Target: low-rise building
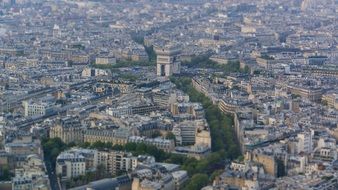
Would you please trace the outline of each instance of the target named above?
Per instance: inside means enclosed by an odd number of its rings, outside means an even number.
[[[115,64],[116,62],[116,58],[111,56],[98,56],[97,58],[96,56],[95,63],[95,64],[100,65]]]
[[[38,157],[38,155],[28,155],[25,161],[25,164],[20,168],[15,169],[15,175],[12,179],[12,189],[15,190],[21,190],[25,189],[29,190],[33,190],[37,189],[42,190],[49,190],[50,188],[49,180],[43,160]]]
[[[111,143],[114,145],[116,144],[121,145],[123,145],[127,143],[127,133],[120,132],[121,130],[116,129],[118,130],[99,129],[87,129],[84,133],[84,142],[93,143],[100,141],[106,143],[110,142]]]
[[[98,164],[103,166],[105,168],[106,172],[115,176],[117,176],[122,173],[128,172],[128,171],[132,170],[133,166],[132,162],[136,159],[138,159],[136,157],[132,157],[131,153],[116,151],[99,151],[98,154]]]
[[[175,189],[178,190],[182,188],[187,180],[188,180],[189,177],[188,176],[187,171],[182,170],[173,172],[172,171],[172,175],[175,183]]]
[[[64,152],[59,155],[56,160],[56,174],[61,176],[61,178],[68,179],[70,179],[78,176],[85,175],[86,171],[86,160],[84,156],[78,153],[72,153]]]
[[[53,103],[49,102],[37,102],[29,101],[25,101],[23,102],[24,110],[24,114],[26,117],[37,116],[44,116],[49,114],[53,112]]]
[[[144,143],[148,145],[152,145],[157,147],[157,148],[162,150],[166,152],[170,152],[174,150],[175,148],[175,144],[173,140],[165,139],[161,138],[157,138],[151,139],[153,138],[148,138],[137,136],[131,136],[128,138],[128,142],[139,143]]]

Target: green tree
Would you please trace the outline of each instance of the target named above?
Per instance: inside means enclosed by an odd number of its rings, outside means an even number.
[[[245,65],[243,72],[248,73],[250,73],[250,67],[247,65]]]
[[[59,138],[51,138],[49,139],[45,138],[43,139],[42,140],[42,145],[44,153],[45,160],[46,160],[51,163],[51,164],[54,169],[55,165],[56,157],[63,151],[67,148],[67,144],[63,143],[61,139]]]
[[[215,170],[211,175],[209,179],[209,183],[212,183],[215,179],[215,178],[221,174],[222,174],[223,170]]]
[[[125,150],[128,151],[135,151],[137,147],[137,144],[135,143],[127,143],[125,146]]]
[[[114,150],[119,151],[123,150],[124,147],[121,145],[116,144],[112,146],[113,151]]]
[[[328,106],[328,101],[326,100],[321,100],[322,105],[327,106]]]
[[[205,111],[206,119],[209,125],[212,139],[212,152],[218,152],[222,153],[222,156],[228,156],[224,158],[235,159],[241,154],[233,127],[232,128],[233,122],[233,116],[225,114],[215,105],[213,105],[209,98],[200,93],[193,88],[191,84],[191,79],[187,77],[170,77],[171,81],[175,84],[178,89],[180,89],[189,95],[191,101],[196,102],[201,102]],[[236,63],[228,63],[231,64],[238,64]]]
[[[297,94],[291,94],[291,98],[293,99],[297,99],[302,97],[301,96]]]
[[[104,165],[101,164],[97,166],[96,173],[96,179],[101,179],[107,177],[108,177],[109,174],[107,172]]]
[[[90,144],[92,143],[86,142],[79,144],[79,147],[84,148],[88,148],[92,145]]]
[[[261,71],[259,70],[254,70],[253,73],[255,75],[260,75]]]
[[[208,176],[205,174],[198,173],[198,174],[193,175],[192,177],[184,189],[187,190],[197,190],[202,188],[208,184]]]
[[[165,137],[167,138],[165,139],[168,139],[176,141],[176,137],[172,132],[168,132]]]
[[[5,165],[1,167],[0,180],[3,181],[9,181],[11,179],[11,175],[10,170],[8,165]]]
[[[209,59],[211,55],[210,54],[206,54],[206,55],[197,56],[191,59],[191,61],[188,61],[182,62],[182,65],[184,65],[190,68],[204,68],[215,69],[221,71],[225,73],[236,72],[248,72],[247,69],[249,68],[244,68],[243,71],[240,67],[240,63],[239,60],[231,60],[226,64],[219,64],[216,62]]]
[[[76,145],[76,144],[73,140],[73,142],[71,142],[66,146],[71,147],[77,146]]]
[[[161,133],[157,130],[156,131],[155,130],[151,136],[152,138],[161,137]]]
[[[153,46],[147,47],[148,46],[144,46],[144,47],[149,59],[149,62],[154,63],[155,63],[157,56],[155,51],[154,50]]]
[[[93,143],[92,143],[90,147],[94,149],[97,149],[101,150],[105,149],[105,143],[101,141],[97,141]]]

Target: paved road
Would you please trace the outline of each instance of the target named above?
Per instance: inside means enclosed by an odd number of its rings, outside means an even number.
[[[61,190],[61,188],[59,186],[57,179],[57,177],[53,168],[52,167],[50,162],[45,160],[47,169],[47,172],[49,177],[51,188],[51,190]]]

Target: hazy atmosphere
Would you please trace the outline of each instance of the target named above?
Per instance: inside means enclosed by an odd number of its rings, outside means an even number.
[[[0,0],[0,190],[221,190],[338,190],[338,0]]]

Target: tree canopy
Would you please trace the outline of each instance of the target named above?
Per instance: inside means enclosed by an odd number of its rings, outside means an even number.
[[[205,110],[206,115],[206,119],[209,125],[212,139],[212,153],[205,158],[198,160],[194,158],[187,157],[183,155],[171,153],[167,153],[153,146],[142,143],[128,143],[124,145],[113,145],[110,143],[96,142],[92,144],[86,143],[79,145],[84,148],[91,148],[101,150],[108,150],[127,151],[132,153],[136,156],[141,155],[151,155],[155,157],[156,161],[170,163],[179,164],[183,170],[187,170],[189,176],[193,176],[189,180],[185,188],[186,190],[195,189],[199,189],[208,184],[208,182],[213,180],[220,172],[224,168],[225,160],[232,160],[238,158],[241,154],[240,150],[233,127],[233,116],[225,114],[205,96],[194,89],[191,83],[191,79],[187,77],[172,77],[171,81],[177,85],[175,86],[189,95],[192,102],[201,102]],[[43,143],[45,151],[53,158],[57,156],[60,152],[60,150],[66,149],[67,145],[63,143],[57,138],[55,139],[50,139],[46,142]],[[169,138],[175,138],[172,134],[168,133],[166,137]],[[57,149],[53,150],[55,142]]]
[[[172,77],[171,81],[176,84],[176,87],[181,90],[188,94],[192,102],[201,102],[205,110],[206,115],[206,119],[209,125],[211,134],[212,142],[212,153],[205,158],[197,161],[191,158],[183,161],[182,168],[183,169],[187,170],[189,175],[193,177],[189,181],[185,189],[200,189],[200,185],[206,185],[208,178],[203,175],[207,174],[210,176],[209,180],[212,181],[217,174],[221,172],[220,168],[223,168],[226,159],[230,159],[230,160],[238,158],[241,154],[239,146],[233,127],[233,116],[224,114],[218,107],[211,102],[209,98],[194,89],[191,83],[191,79],[187,77]],[[174,159],[175,163],[180,163],[179,157]],[[207,180],[202,182],[200,183],[201,180]]]
[[[190,180],[190,183],[188,184],[187,185],[184,189],[185,190],[195,190],[200,189],[207,185],[208,183],[208,175],[204,174],[195,174],[195,176],[194,174]]]
[[[227,64],[220,64],[210,59],[210,55],[206,54],[208,55],[203,55],[197,56],[192,58],[191,61],[186,61],[182,62],[182,65],[184,65],[190,68],[204,68],[215,69],[221,71],[225,73],[238,72],[242,72],[247,73],[249,72],[249,68],[248,67],[243,69],[240,68],[240,64],[239,60],[230,61],[229,60]]]

